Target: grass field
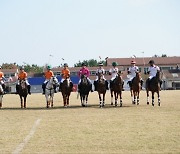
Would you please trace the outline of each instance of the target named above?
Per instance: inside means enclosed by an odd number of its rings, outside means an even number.
[[[146,95],[144,91],[140,94],[140,106],[132,105],[129,91],[125,91],[123,94],[123,108],[110,106],[110,94],[107,92],[106,99],[106,105],[102,110],[98,105],[98,96],[96,92],[90,94],[89,101],[89,107],[85,108],[80,107],[80,100],[77,100],[77,93],[72,93],[70,100],[70,108],[63,108],[62,95],[59,93],[55,95],[54,105],[54,109],[46,109],[45,97],[40,94],[33,94],[27,98],[27,109],[20,109],[20,101],[18,95],[5,95],[3,99],[3,106],[0,110],[0,120],[1,124],[0,129],[0,153],[18,153],[17,147],[21,144],[22,146],[20,152],[23,153],[164,153],[180,153],[180,91],[161,91],[161,106],[157,106],[157,96],[156,98],[154,107],[146,105]],[[34,123],[39,120],[38,124]]]

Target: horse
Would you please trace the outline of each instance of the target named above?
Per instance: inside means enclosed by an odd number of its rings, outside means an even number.
[[[120,107],[122,107],[122,94],[123,86],[122,88],[123,82],[122,78],[119,72],[118,74],[114,80],[112,86],[112,91],[114,92],[115,102],[115,106],[117,106],[118,100],[118,94],[120,97]]]
[[[90,85],[86,76],[84,75],[81,76],[81,81],[79,85],[78,86],[79,91],[80,95],[81,103],[82,107],[87,107],[88,96],[91,89],[91,85]]]
[[[98,75],[97,87],[97,91],[99,96],[99,100],[100,102],[99,107],[102,107],[100,108],[104,107],[105,103],[105,99],[106,89],[106,84],[104,78],[103,80],[103,75],[101,74]],[[101,98],[101,94],[103,97],[104,98]]]
[[[69,99],[73,86],[72,84],[71,86],[70,78],[69,77],[65,79],[62,84],[61,88],[61,92],[63,97],[64,107],[69,107]]]
[[[49,108],[51,104],[51,107],[53,107],[53,103],[54,91],[54,85],[58,85],[59,87],[59,84],[58,79],[54,76],[52,77],[51,77],[49,81],[46,83],[45,94],[45,95],[47,106],[45,107]]]
[[[19,83],[19,88],[18,92],[21,102],[21,108],[26,108],[26,99],[28,94],[28,90],[27,85],[25,80],[20,80]]]
[[[158,104],[160,107],[160,95],[159,90],[160,92],[160,86],[159,82],[160,78],[160,73],[159,70],[156,74],[156,76],[151,79],[149,84],[148,85],[146,80],[146,85],[147,99],[147,105],[149,105],[149,91],[151,91],[152,95],[152,106],[154,106],[154,93],[157,93],[158,97]]]
[[[3,89],[2,85],[0,83],[0,109],[2,106],[2,100],[4,92]]]
[[[139,104],[139,96],[141,88],[140,81],[141,81],[141,77],[139,72],[136,72],[136,76],[133,78],[132,83],[130,89],[132,100],[132,104],[136,104],[136,102],[138,106]]]

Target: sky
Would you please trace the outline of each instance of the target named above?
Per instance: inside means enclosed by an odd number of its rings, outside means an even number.
[[[126,58],[134,56],[139,57],[149,57],[149,56],[166,54],[168,56],[180,56],[180,0],[0,0],[0,64],[5,63],[13,63],[15,62],[20,65],[30,64],[35,64],[42,66],[47,63],[51,64],[54,67],[59,66],[65,62],[72,66],[79,61],[88,60],[90,59],[103,60],[107,57],[112,58]]]

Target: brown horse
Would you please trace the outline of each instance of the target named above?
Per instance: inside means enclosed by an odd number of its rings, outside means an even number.
[[[154,93],[157,93],[158,97],[158,104],[160,107],[160,92],[159,94],[160,88],[160,83],[159,85],[160,77],[160,72],[158,71],[155,77],[154,77],[150,80],[151,81],[147,83],[147,82],[146,80],[146,85],[147,99],[147,105],[149,105],[149,91],[153,92],[152,93],[152,106],[154,106]]]
[[[25,80],[20,80],[19,83],[20,83],[19,88],[18,94],[19,94],[21,102],[21,108],[26,108],[26,99],[28,94],[28,90],[27,85]]]
[[[140,81],[141,81],[141,77],[139,72],[136,72],[136,76],[133,78],[132,83],[132,87],[131,85],[130,89],[132,100],[132,104],[136,104],[136,102],[138,106],[139,104],[139,96],[141,88]]]
[[[68,78],[64,80],[61,87],[61,92],[63,97],[64,107],[69,107],[69,98],[72,91],[73,85],[70,81],[70,78]]]
[[[99,74],[98,77],[97,86],[97,90],[99,97],[100,104],[99,104],[101,108],[104,107],[105,103],[105,99],[106,89],[106,82],[103,78],[103,74]],[[104,98],[101,98],[101,94],[102,96]]]
[[[118,102],[118,94],[120,97],[120,107],[122,107],[122,94],[123,86],[122,88],[123,84],[123,81],[121,76],[119,72],[117,76],[114,80],[112,86],[112,91],[114,91],[115,101],[115,106],[117,106]]]
[[[88,96],[91,89],[91,86],[88,82],[88,80],[86,76],[84,75],[81,76],[81,81],[79,85],[78,86],[79,91],[80,95],[81,103],[82,107],[87,107]]]

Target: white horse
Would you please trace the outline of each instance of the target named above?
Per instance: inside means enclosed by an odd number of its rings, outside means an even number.
[[[57,78],[55,77],[51,77],[49,81],[47,82],[45,90],[45,94],[47,105],[47,107],[48,109],[51,103],[51,107],[53,107],[53,103],[54,91],[54,85],[59,86],[59,83]]]
[[[2,85],[0,83],[0,109],[2,106],[2,100],[4,92],[3,89]]]

